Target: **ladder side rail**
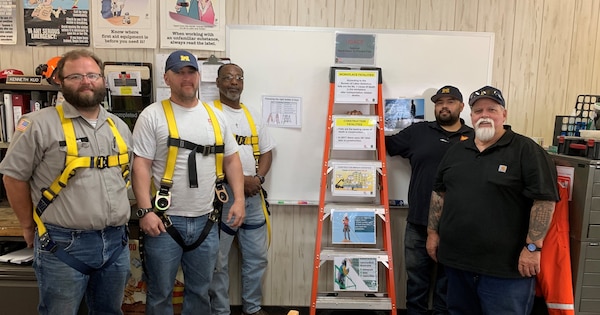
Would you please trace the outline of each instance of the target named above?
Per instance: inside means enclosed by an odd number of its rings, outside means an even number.
[[[387,181],[387,172],[386,155],[384,125],[382,91],[382,81],[381,70],[379,70],[378,97],[378,102],[376,107],[379,123],[379,127],[377,131],[377,150],[378,158],[383,166],[381,166],[380,185],[381,189],[380,194],[380,201],[384,208],[385,214],[385,221],[382,225],[382,236],[384,249],[388,255],[388,269],[386,273],[386,282],[387,290],[391,303],[391,314],[395,315],[397,312],[396,295],[394,271],[394,264],[392,248],[391,231],[391,218],[389,204],[389,195]]]
[[[322,239],[325,201],[327,188],[328,168],[331,150],[332,122],[335,94],[335,69],[331,68],[330,75],[330,81],[329,96],[327,120],[322,166],[319,199],[319,204],[318,221],[315,242],[315,247],[314,256],[311,294],[310,315],[316,315],[316,303],[318,292],[318,281],[320,272],[321,260]]]

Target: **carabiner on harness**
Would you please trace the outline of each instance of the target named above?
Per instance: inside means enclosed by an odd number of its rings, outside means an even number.
[[[215,191],[216,195],[220,202],[225,203],[227,203],[229,199],[228,193],[227,192],[224,186],[224,181],[220,180],[222,181],[217,181],[215,185]]]

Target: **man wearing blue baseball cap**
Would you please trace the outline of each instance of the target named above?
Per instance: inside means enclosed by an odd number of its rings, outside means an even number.
[[[535,277],[540,271],[540,252],[558,199],[557,176],[554,164],[544,149],[528,137],[513,132],[509,126],[504,124],[507,116],[506,103],[501,91],[491,86],[485,86],[472,93],[469,99],[472,124],[475,130],[475,138],[461,142],[450,148],[440,163],[434,184],[429,215],[427,250],[430,256],[444,265],[448,281],[447,306],[450,314],[505,314],[528,315],[532,310],[535,288]]]
[[[134,159],[132,176],[134,193],[137,201],[139,225],[143,233],[143,240],[140,247],[144,258],[144,267],[147,283],[146,314],[173,314],[172,298],[176,275],[180,264],[184,274],[183,314],[211,314],[208,291],[217,257],[219,244],[218,233],[220,210],[229,197],[224,187],[225,172],[234,198],[229,214],[223,218],[229,226],[240,227],[245,215],[244,179],[237,144],[223,114],[200,102],[198,96],[200,74],[196,57],[187,51],[179,50],[170,54],[166,62],[164,78],[171,91],[170,98],[150,105],[142,111],[134,127],[133,136]],[[156,191],[151,196],[152,187]]]

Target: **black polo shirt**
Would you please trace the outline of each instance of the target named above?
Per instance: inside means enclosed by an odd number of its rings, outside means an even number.
[[[462,127],[456,132],[449,132],[443,129],[436,121],[428,122],[421,122],[414,124],[391,136],[386,136],[386,148],[389,155],[392,156],[400,155],[404,158],[408,158],[411,166],[411,175],[408,195],[409,211],[407,221],[411,223],[426,226],[428,221],[428,214],[433,183],[438,165],[448,148],[459,141],[467,139],[472,139],[474,135],[473,129],[465,125],[464,120],[460,119]]]
[[[494,144],[482,152],[477,149],[473,140],[465,141],[450,148],[440,163],[434,186],[434,191],[445,192],[443,210],[439,225],[440,242],[437,255],[440,262],[454,268],[493,276],[509,278],[520,278],[517,265],[520,253],[525,243],[529,227],[530,211],[534,200],[559,200],[556,167],[544,149],[527,137],[514,133],[509,126],[505,126],[506,133]]]

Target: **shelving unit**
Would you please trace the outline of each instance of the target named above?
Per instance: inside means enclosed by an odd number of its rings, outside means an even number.
[[[391,240],[387,179],[382,92],[381,68],[359,68],[355,69],[332,67],[330,71],[330,90],[319,196],[319,210],[314,255],[310,314],[315,315],[318,309],[356,309],[381,310],[396,314],[396,298]],[[332,279],[333,285],[319,285],[319,278],[326,262],[334,262]],[[376,261],[375,266],[367,264],[368,281],[360,289],[357,280],[365,280],[353,268],[360,268],[363,264],[361,259]],[[331,220],[331,247],[323,247],[324,222]],[[383,265],[385,272],[385,286],[379,286],[379,264]],[[348,289],[344,282],[351,274],[356,278],[351,281],[352,288]],[[360,266],[347,266],[353,261],[360,261]],[[378,226],[381,231],[380,240],[377,234]],[[378,283],[370,286],[375,278]],[[369,115],[361,115],[366,110]]]

